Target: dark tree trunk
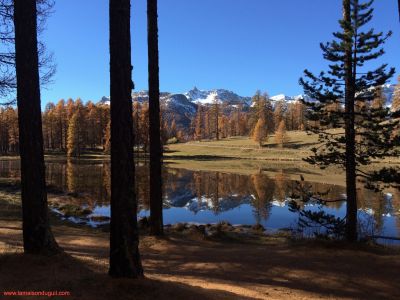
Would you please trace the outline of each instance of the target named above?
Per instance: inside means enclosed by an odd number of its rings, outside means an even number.
[[[346,231],[346,239],[351,242],[356,241],[357,239],[357,208],[356,185],[356,172],[355,149],[355,117],[354,113],[355,91],[355,76],[353,68],[354,61],[353,60],[353,47],[352,49],[353,42],[351,38],[349,38],[347,44],[345,66],[345,126],[346,148],[345,158],[346,162],[346,190],[347,198]],[[343,9],[344,21],[348,24],[345,30],[345,34],[349,35],[351,20],[351,7],[350,0],[343,0]]]
[[[113,277],[128,277],[135,278],[143,276],[143,271],[138,247],[139,239],[137,225],[137,205],[134,187],[133,131],[132,106],[131,92],[133,87],[132,80],[130,22],[130,0],[110,0],[109,5],[110,27],[110,84],[111,106],[111,212],[110,235],[110,260],[109,275]]]
[[[399,17],[399,21],[400,19],[400,0],[398,0],[398,7]]]
[[[150,151],[150,230],[153,235],[163,235],[163,218],[162,183],[162,150],[160,128],[160,108],[159,99],[160,95],[159,90],[159,65],[158,42],[158,29],[157,0],[147,0],[148,32],[148,61],[149,83],[149,129]]]
[[[61,250],[58,246],[51,231],[49,223],[45,177],[45,169],[43,147],[43,141],[40,98],[40,91],[38,61],[37,34],[37,13],[35,0],[14,0],[14,7],[15,43],[18,112],[19,124],[19,139],[21,162],[21,177],[23,221],[23,229],[24,251],[27,253],[48,255],[57,253]]]

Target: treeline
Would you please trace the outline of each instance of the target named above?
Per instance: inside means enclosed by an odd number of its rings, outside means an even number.
[[[192,122],[191,130],[193,139],[199,141],[203,139],[217,139],[238,136],[248,136],[252,138],[261,145],[271,135],[275,134],[277,144],[283,145],[288,139],[286,135],[286,130],[304,130],[307,128],[306,111],[305,105],[300,101],[291,102],[277,101],[274,105],[266,93],[262,94],[258,90],[252,98],[252,103],[250,108],[246,108],[241,105],[229,106],[225,103],[220,103],[219,99],[215,99],[212,104],[207,106],[199,105],[196,115]]]
[[[166,117],[165,108],[161,105],[161,139],[163,144],[193,140],[217,139],[239,136],[248,136],[261,145],[268,140],[269,136],[274,135],[275,142],[282,146],[289,140],[285,131],[300,130],[307,130],[319,125],[319,121],[307,118],[307,107],[301,101],[287,102],[281,100],[273,104],[266,93],[262,94],[258,91],[252,98],[252,103],[249,108],[242,105],[229,105],[222,103],[217,99],[210,105],[198,105],[197,112],[192,119],[190,127],[186,128],[177,125],[173,115]],[[79,97],[77,100],[60,100],[56,103],[48,102],[42,115],[43,127],[44,147],[47,152],[63,152],[71,156],[79,156],[85,151],[102,151],[108,154],[110,145],[110,105],[100,102],[96,104],[90,101],[84,104]],[[2,155],[19,153],[18,113],[16,108],[9,106],[0,108],[0,151]],[[133,128],[135,138],[134,142],[135,148],[149,152],[149,107],[147,102],[140,103],[136,100],[133,104]],[[381,90],[370,104],[370,108],[384,107],[386,100],[385,96]],[[396,85],[392,101],[392,111],[400,110],[400,86]],[[332,113],[342,112],[343,108],[339,102],[328,105]],[[356,104],[356,109],[365,109],[366,102]],[[397,134],[398,130],[392,133]]]
[[[42,122],[44,145],[44,149],[48,152],[63,152],[74,157],[80,156],[85,151],[101,151],[109,153],[110,149],[110,105],[102,103],[96,104],[90,101],[84,104],[80,98],[76,100],[69,99],[66,101],[62,99],[55,103],[50,102],[46,106],[42,116]],[[0,152],[2,155],[11,154],[17,154],[19,150],[18,117],[18,110],[12,106],[0,108]],[[135,138],[134,143],[136,149],[142,149],[148,153],[149,147],[149,108],[147,102],[142,104],[138,102],[133,102],[133,126]],[[181,140],[187,140],[182,130],[178,130],[174,119],[170,122],[164,121],[161,117],[161,141],[166,144],[169,139],[173,138]]]

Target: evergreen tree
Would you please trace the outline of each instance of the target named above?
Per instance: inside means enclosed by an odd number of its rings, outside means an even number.
[[[391,34],[375,33],[372,29],[365,32],[361,30],[372,18],[373,11],[372,7],[373,1],[361,3],[357,0],[343,0],[343,18],[340,22],[342,31],[333,34],[336,39],[329,43],[321,44],[324,58],[331,62],[329,71],[316,76],[307,70],[305,72],[306,79],[301,78],[300,83],[308,97],[317,101],[306,103],[310,110],[309,119],[313,121],[319,120],[319,126],[310,129],[319,134],[319,141],[325,146],[312,149],[314,154],[306,160],[323,168],[333,164],[342,166],[346,172],[347,213],[346,218],[346,239],[354,242],[357,238],[357,213],[356,176],[360,176],[366,181],[370,182],[371,177],[359,168],[369,163],[371,159],[386,156],[391,151],[390,142],[390,132],[393,127],[392,122],[382,122],[388,118],[388,111],[384,109],[369,109],[369,105],[360,106],[359,103],[370,103],[376,95],[377,88],[384,84],[394,73],[394,69],[386,70],[387,65],[383,65],[375,70],[365,72],[366,63],[383,55],[384,51],[381,47]],[[328,130],[333,127],[345,127],[345,135],[335,134]],[[344,110],[332,111],[329,106],[336,103],[344,104]],[[357,134],[363,136],[358,146],[356,138]]]
[[[42,121],[41,117],[39,71],[39,60],[37,36],[37,0],[14,0],[15,52],[18,114],[19,126],[19,137],[21,164],[21,191],[24,252],[34,254],[54,254],[60,251],[51,231],[49,222],[45,176],[45,168],[43,148]]]
[[[109,0],[109,25],[110,36],[109,40],[110,52],[110,85],[111,107],[111,210],[110,233],[110,252],[109,275],[113,277],[126,277],[135,278],[144,276],[139,251],[139,238],[137,224],[137,203],[135,191],[135,167],[133,153],[133,134],[132,101],[131,92],[134,87],[132,80],[130,21],[131,15],[131,0]]]
[[[163,147],[161,143],[162,138],[161,133],[167,130],[161,131],[161,127],[165,124],[160,119],[161,115],[160,108],[159,73],[159,61],[158,38],[158,0],[147,0],[147,30],[148,52],[148,73],[149,95],[149,132],[150,154],[150,233],[154,235],[163,235],[163,210],[162,187],[162,165]]]

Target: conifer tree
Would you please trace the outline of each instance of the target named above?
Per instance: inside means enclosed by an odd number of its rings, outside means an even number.
[[[281,122],[284,118],[285,110],[285,105],[284,101],[277,101],[279,102],[275,103],[274,114],[274,121],[275,129],[276,131]]]
[[[387,65],[383,65],[374,70],[365,72],[366,63],[385,54],[382,46],[391,34],[376,33],[372,30],[363,31],[363,27],[372,19],[373,11],[372,7],[373,1],[361,3],[357,0],[343,0],[343,18],[340,22],[341,31],[334,33],[335,40],[329,43],[321,44],[324,58],[331,62],[328,73],[322,72],[317,76],[306,70],[305,75],[306,79],[301,78],[300,83],[303,87],[306,95],[315,101],[306,103],[310,110],[309,119],[313,121],[319,120],[319,126],[310,129],[319,135],[319,140],[323,146],[312,150],[314,155],[306,159],[309,163],[325,168],[331,165],[338,165],[343,167],[346,172],[347,211],[345,236],[348,241],[355,241],[357,237],[357,212],[356,177],[359,176],[370,185],[372,177],[364,171],[360,167],[369,163],[371,159],[390,155],[390,132],[394,125],[390,122],[382,122],[388,119],[388,109],[369,109],[370,105],[359,106],[358,103],[371,103],[376,96],[377,88],[384,84],[394,73],[394,69],[386,70]],[[345,127],[345,135],[336,134],[326,130],[333,127]],[[329,106],[338,102],[344,106],[344,110],[332,111]],[[362,135],[361,144],[357,145],[356,135]]]
[[[253,132],[253,140],[257,142],[258,143],[261,148],[262,146],[264,141],[266,140],[267,136],[267,132],[266,128],[265,119],[261,117],[258,120]]]
[[[220,109],[220,104],[219,100],[217,96],[216,95],[213,101],[213,105],[212,109],[214,126],[215,137],[217,141],[218,141],[220,137],[219,132],[220,131],[219,127]]]
[[[131,93],[134,86],[132,79],[130,22],[131,16],[131,0],[109,0],[109,19],[110,73],[111,119],[111,206],[109,275],[113,277],[137,278],[143,276],[143,270],[140,257],[139,246],[139,238],[137,224],[137,204],[135,190],[135,167],[133,153],[134,140],[133,135],[132,100]]]
[[[161,134],[160,129],[163,124],[160,120],[160,112],[159,69],[158,36],[158,0],[147,0],[148,36],[148,69],[149,75],[148,79],[149,85],[149,127],[150,149],[150,232],[154,235],[163,235],[163,210],[162,187],[162,162],[163,150],[161,142]]]
[[[169,137],[172,138],[177,136],[177,127],[175,119],[173,119],[171,123],[171,125],[169,131]]]
[[[400,75],[398,78],[398,82],[395,87],[393,96],[392,103],[391,111],[394,112],[398,112],[400,109]]]
[[[286,132],[286,125],[284,120],[281,120],[281,121],[275,133],[275,141],[282,149],[286,143],[289,142],[289,138]]]
[[[111,123],[110,121],[107,125],[106,130],[104,136],[104,141],[105,139],[104,146],[104,153],[106,154],[110,154],[111,148]]]
[[[203,110],[201,105],[199,103],[198,108],[195,118],[195,129],[194,136],[195,140],[200,141],[202,141],[201,140],[203,136],[202,120],[203,116]]]
[[[68,125],[67,152],[68,157],[78,157],[81,155],[82,139],[80,125],[81,127],[81,119],[80,112],[78,111],[76,112],[75,112],[70,120]]]
[[[19,137],[21,164],[21,184],[22,218],[24,252],[34,254],[54,254],[60,251],[51,231],[49,222],[45,176],[45,167],[43,149],[42,123],[40,103],[39,60],[37,34],[37,0],[15,0],[13,10],[15,34],[15,53],[17,88],[18,119],[19,125]]]

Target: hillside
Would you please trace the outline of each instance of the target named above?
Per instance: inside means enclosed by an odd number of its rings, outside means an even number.
[[[202,105],[206,106],[210,105],[216,100],[225,105],[227,113],[239,105],[245,110],[248,110],[252,104],[251,96],[241,96],[234,92],[224,89],[201,90],[196,87],[192,89],[184,93],[161,92],[160,96],[161,106],[164,112],[165,119],[171,122],[174,118],[178,128],[188,128],[196,113],[198,105]],[[285,94],[279,94],[269,98],[273,106],[278,102],[282,101],[288,104],[293,103],[305,98],[304,95],[289,96]],[[391,106],[394,89],[394,85],[388,85],[383,85],[383,91],[387,99],[386,104],[387,108]],[[137,101],[140,103],[148,102],[148,91],[140,91],[132,93],[133,101]],[[111,103],[109,97],[103,97],[98,103],[107,104]]]

